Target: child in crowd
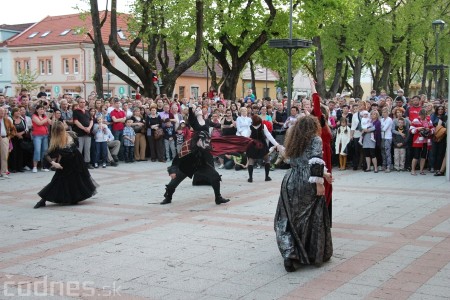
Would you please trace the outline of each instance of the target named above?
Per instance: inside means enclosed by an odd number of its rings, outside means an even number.
[[[184,137],[184,139],[185,141],[190,139],[191,137],[191,131],[190,129],[186,124],[184,120],[181,120],[180,122],[180,126],[182,130]]]
[[[131,119],[127,119],[125,125],[125,127],[123,131],[124,149],[125,161],[126,163],[130,163],[134,162],[134,152],[135,134],[136,136],[134,129],[132,128],[133,120]]]
[[[393,131],[393,135],[394,159],[394,166],[395,170],[400,171],[405,171],[405,166],[406,148],[409,132],[405,126],[405,121],[403,118],[399,118],[397,122],[398,125],[395,127],[395,131]]]
[[[101,160],[103,168],[106,168],[106,164],[108,159],[107,156],[108,155],[107,142],[114,139],[113,135],[108,127],[105,123],[102,116],[101,116],[96,119],[98,123],[95,123],[93,127],[93,131],[95,139],[95,150],[96,148],[94,163],[94,167],[98,169],[100,160]]]
[[[361,129],[367,129],[371,127],[372,125],[371,118],[370,120],[370,115],[368,111],[362,111],[360,112],[361,120]],[[365,134],[370,134],[370,136],[371,140],[375,142],[375,137],[373,132],[369,133],[363,133],[359,139],[359,142],[362,146],[363,142],[363,138]]]
[[[185,140],[184,134],[183,133],[183,129],[181,125],[177,128],[176,137],[176,145],[177,153],[180,154],[182,147],[183,144]]]
[[[337,128],[336,141],[336,152],[339,156],[339,163],[340,165],[339,170],[346,170],[347,156],[348,153],[347,148],[350,141],[350,128],[347,123],[347,119],[343,116],[340,120],[340,125],[338,129]]]
[[[163,126],[164,136],[164,142],[166,154],[166,160],[170,160],[174,158],[176,154],[175,145],[176,132],[174,127],[172,123],[169,118],[165,118]]]

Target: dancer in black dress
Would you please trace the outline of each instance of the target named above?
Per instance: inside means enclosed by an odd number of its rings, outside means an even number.
[[[277,151],[284,151],[283,146],[278,143],[272,136],[268,130],[265,124],[263,124],[261,118],[257,115],[252,115],[252,125],[250,126],[251,134],[250,136],[253,140],[248,144],[246,153],[248,158],[248,173],[249,175],[248,182],[253,182],[253,167],[256,159],[263,159],[265,168],[265,181],[271,181],[271,178],[269,176],[270,169],[269,146],[269,142],[273,144]]]
[[[96,187],[98,186],[92,178],[84,162],[84,158],[78,150],[76,143],[76,136],[72,136],[66,131],[62,122],[58,121],[52,126],[50,144],[46,158],[56,171],[50,183],[41,190],[38,194],[42,199],[33,208],[38,208],[46,206],[46,201],[62,204],[76,204],[93,196],[96,192]]]
[[[184,143],[181,153],[176,155],[172,162],[172,165],[167,169],[171,180],[166,187],[166,191],[164,195],[164,199],[160,204],[167,204],[171,203],[173,194],[177,186],[187,177],[200,176],[204,179],[209,181],[214,191],[215,197],[215,203],[218,205],[231,201],[222,197],[220,191],[220,185],[221,177],[215,169],[213,157],[210,152],[211,148],[211,139],[209,133],[209,120],[204,120],[202,113],[201,107],[197,107],[191,103],[189,110],[189,124],[194,130],[192,138]]]

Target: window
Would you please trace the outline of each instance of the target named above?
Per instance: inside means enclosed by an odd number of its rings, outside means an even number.
[[[69,74],[70,72],[69,59],[63,59],[63,73],[65,74]]]
[[[199,93],[199,87],[197,86],[191,86],[191,97],[195,99],[198,99]]]
[[[39,60],[39,67],[40,73],[41,75],[45,75],[46,71],[46,65],[44,60]]]
[[[80,56],[78,55],[71,55],[67,56],[62,56],[61,58],[62,63],[61,70],[62,74],[79,74],[80,72]]]
[[[63,31],[60,35],[61,36],[63,36],[70,32],[71,29],[67,29]]]
[[[75,74],[79,74],[79,66],[78,59],[74,58],[73,59],[72,61],[73,65],[73,73]]]
[[[118,30],[117,33],[120,39],[122,40],[126,40],[126,38],[122,30]]]
[[[27,37],[29,38],[33,38],[40,33],[38,32],[34,32]]]
[[[2,58],[0,58],[0,75],[3,75],[3,65]]]
[[[16,61],[16,73],[18,74],[22,72],[22,66],[21,61]]]
[[[47,59],[46,61],[47,67],[47,74],[50,75],[52,74],[52,61],[51,59]]]
[[[179,96],[179,99],[185,98],[185,87],[183,86],[179,86],[179,94],[178,92]]]
[[[45,37],[52,31],[47,31],[43,33],[40,37]]]
[[[29,57],[23,58],[15,58],[14,60],[15,70],[16,74],[19,74],[25,71],[25,72],[29,73],[31,69],[30,66],[30,59]],[[38,66],[39,68],[39,65]]]
[[[263,95],[264,98],[269,97],[270,92],[270,88],[263,88],[263,93],[264,97]]]

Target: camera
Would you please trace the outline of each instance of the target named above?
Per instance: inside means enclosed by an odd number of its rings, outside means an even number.
[[[48,109],[47,112],[52,113],[55,111],[52,109]]]

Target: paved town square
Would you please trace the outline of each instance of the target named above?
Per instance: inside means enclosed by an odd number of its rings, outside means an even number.
[[[211,186],[191,186],[191,181],[185,179],[176,192],[171,205],[159,205],[167,182],[166,164],[140,162],[132,164],[122,164],[117,168],[95,169],[91,173],[100,186],[97,195],[75,206],[58,206],[50,203],[44,208],[32,209],[39,197],[35,194],[50,180],[53,172],[25,173],[0,181],[0,221],[2,241],[0,248],[0,299],[6,299],[16,295],[39,300],[53,295],[56,299],[114,297],[118,299],[414,299],[448,299],[450,292],[450,185],[444,177],[412,176],[408,173],[369,173],[350,171],[335,171],[333,221],[334,254],[331,261],[320,266],[303,267],[292,273],[286,273],[275,239],[273,219],[284,170],[277,170],[271,173],[273,181],[265,183],[263,169],[255,170],[253,183],[246,183],[247,171],[218,170],[222,175],[222,194],[232,200],[227,205],[215,205]]]

